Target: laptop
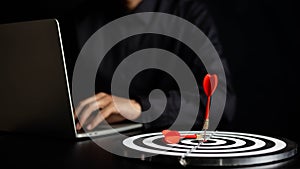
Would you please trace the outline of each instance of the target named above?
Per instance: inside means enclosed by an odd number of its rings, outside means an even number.
[[[100,136],[142,128],[142,124],[129,121],[123,123],[113,124],[109,126],[105,125],[100,125],[94,130],[88,132],[76,131],[76,123],[73,114],[73,105],[70,91],[60,30],[59,23],[56,19],[46,19],[42,20],[30,21],[4,24],[0,25],[0,78],[1,76],[0,89],[1,96],[0,99],[0,131],[48,135],[69,138],[80,138]]]

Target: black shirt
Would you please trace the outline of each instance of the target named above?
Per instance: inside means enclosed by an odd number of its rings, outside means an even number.
[[[65,29],[67,47],[68,47],[67,61],[69,68],[69,74],[72,75],[72,71],[78,54],[81,48],[91,35],[107,23],[119,17],[134,13],[145,12],[162,12],[178,16],[187,20],[197,26],[210,40],[216,49],[220,56],[224,67],[227,79],[227,101],[222,122],[228,124],[233,116],[234,104],[233,105],[234,94],[230,85],[230,76],[222,50],[221,44],[218,38],[217,30],[212,17],[207,6],[203,1],[197,0],[144,0],[132,11],[127,11],[121,6],[114,4],[111,6],[96,7],[92,4],[83,5],[75,11],[76,15],[72,16],[67,22],[69,22],[67,32]],[[202,128],[203,116],[206,100],[202,87],[202,82],[203,78],[207,72],[199,58],[185,45],[179,41],[167,36],[152,34],[143,34],[130,37],[116,44],[106,55],[99,68],[96,83],[96,92],[102,92],[111,93],[111,82],[113,74],[119,63],[125,58],[131,54],[142,49],[151,48],[158,48],[167,50],[174,53],[184,61],[193,72],[198,84],[201,98],[201,108],[197,119],[194,125],[194,129]],[[177,116],[181,101],[179,88],[175,80],[165,72],[159,70],[151,69],[139,73],[132,79],[129,92],[131,99],[134,99],[140,103],[143,110],[147,110],[150,104],[148,98],[150,92],[154,89],[162,89],[167,97],[167,105],[165,110],[159,118],[151,122],[143,124],[146,129],[156,129],[167,128],[173,123]],[[162,106],[160,105],[151,105],[152,106]]]

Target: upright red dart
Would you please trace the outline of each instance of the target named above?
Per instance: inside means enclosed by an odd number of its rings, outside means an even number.
[[[208,130],[209,122],[209,117],[210,107],[211,97],[216,89],[218,84],[218,78],[216,74],[208,74],[204,77],[203,84],[204,91],[207,97],[206,109],[205,113],[203,129],[206,133],[207,128]],[[205,132],[204,136],[206,134]]]

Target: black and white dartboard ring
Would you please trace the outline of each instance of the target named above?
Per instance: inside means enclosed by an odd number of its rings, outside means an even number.
[[[203,142],[195,139],[183,139],[177,144],[167,144],[164,142],[162,133],[150,133],[133,136],[123,140],[123,144],[130,149],[141,153],[154,154],[143,160],[160,161],[167,161],[173,163],[178,163],[182,165],[209,166],[236,166],[253,165],[269,163],[281,161],[289,158],[293,156],[297,153],[297,144],[290,140],[282,138],[280,139],[261,135],[244,133],[232,132],[214,131],[212,132],[207,132],[209,138],[207,142]],[[199,131],[182,131],[181,134],[192,134],[199,133]]]

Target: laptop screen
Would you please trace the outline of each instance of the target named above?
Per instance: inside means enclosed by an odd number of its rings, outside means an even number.
[[[69,137],[74,137],[75,133],[72,113],[72,109],[64,59],[63,52],[58,23],[55,19],[48,19],[46,20],[30,21],[24,22],[5,24],[0,25],[0,54],[1,58],[0,75],[2,79],[0,85],[1,98],[0,102],[2,109],[0,113],[0,130],[12,132],[38,133],[42,132],[45,134],[66,136]]]

